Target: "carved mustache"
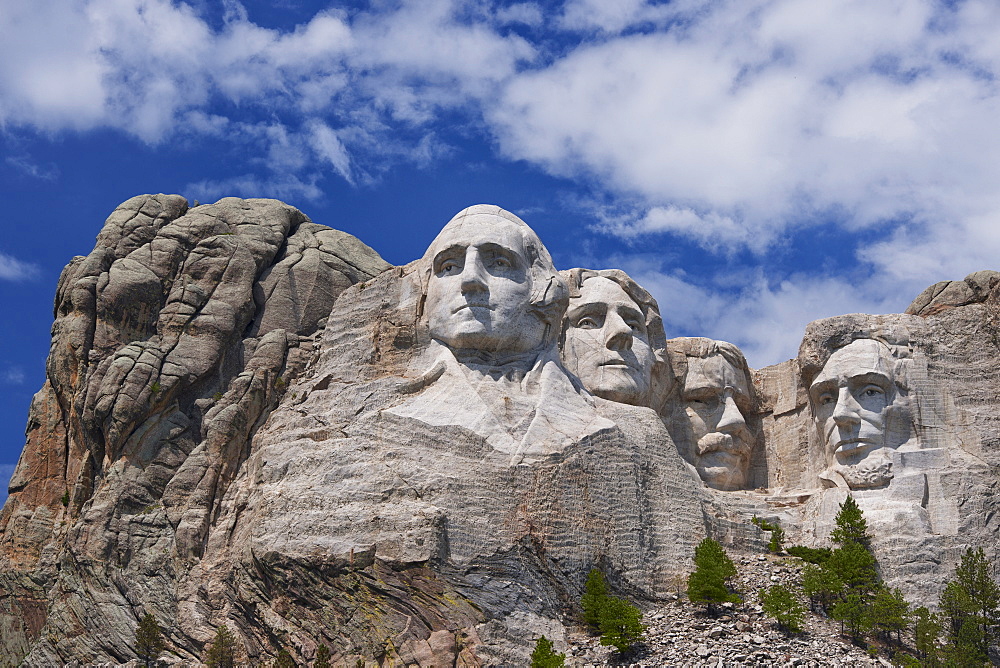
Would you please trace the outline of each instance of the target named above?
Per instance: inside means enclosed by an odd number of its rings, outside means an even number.
[[[721,452],[733,454],[742,457],[748,456],[749,452],[749,447],[742,440],[734,439],[731,435],[719,432],[712,432],[699,439],[696,448],[697,453],[700,457],[712,452]]]
[[[495,310],[495,306],[485,302],[482,303],[478,302],[474,302],[470,303],[464,303],[452,309],[452,314],[457,313],[463,309],[478,308],[485,308],[489,310]]]

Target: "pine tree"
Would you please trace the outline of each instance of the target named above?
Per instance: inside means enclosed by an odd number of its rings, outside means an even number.
[[[831,533],[831,539],[842,546],[850,542],[855,542],[869,549],[871,537],[868,533],[867,523],[860,508],[855,501],[852,496],[848,495],[845,501],[840,505],[840,509],[835,519],[836,526]]]
[[[589,573],[585,585],[585,592],[581,598],[581,603],[584,621],[595,630],[599,626],[603,604],[608,595],[608,589],[602,573],[599,569],[594,568]]]
[[[925,667],[930,668],[935,668],[940,665],[939,649],[938,642],[942,629],[938,615],[931,613],[926,607],[920,606],[914,612],[915,621],[914,630],[914,646]]]
[[[853,640],[859,641],[871,631],[873,623],[870,608],[860,593],[852,592],[845,595],[831,610],[831,618],[841,622],[842,626],[847,628]]]
[[[157,659],[164,649],[164,642],[161,629],[152,614],[147,613],[140,621],[136,631],[136,653],[139,659],[143,661],[146,668],[155,665]]]
[[[584,614],[584,620],[601,635],[600,644],[616,647],[619,652],[624,652],[641,639],[646,629],[641,623],[641,611],[625,600],[609,595],[607,585],[601,572],[597,569],[591,569],[585,585],[585,592],[581,598],[581,604]]]
[[[536,642],[535,648],[531,655],[531,668],[562,668],[565,663],[565,654],[561,653],[556,653],[553,647],[553,643],[544,636],[542,636]]]
[[[990,574],[991,567],[982,549],[967,548],[956,570],[954,579],[947,583],[940,604],[947,623],[949,656],[967,656],[986,657],[990,643],[998,636],[996,626],[1000,621],[1000,588]]]
[[[324,644],[320,644],[317,649],[316,658],[313,664],[313,668],[330,668],[330,652],[328,647]]]
[[[809,597],[812,610],[818,612],[829,613],[830,608],[834,605],[844,588],[844,583],[835,573],[824,565],[820,566],[809,564],[802,569],[802,585],[804,593]]]
[[[872,593],[878,581],[878,576],[875,566],[875,558],[868,549],[859,543],[849,540],[832,552],[824,567],[832,572],[843,583],[847,590],[865,594]]]
[[[206,656],[205,662],[209,668],[234,668],[235,660],[236,642],[234,637],[226,625],[219,627]]]
[[[782,630],[791,633],[798,633],[802,631],[802,622],[804,617],[805,609],[789,589],[780,584],[776,584],[767,589],[762,589],[760,593],[761,605],[764,613],[776,620]]]
[[[890,642],[894,633],[896,645],[901,644],[901,632],[909,626],[911,614],[908,604],[899,590],[891,590],[882,584],[876,591],[870,603],[871,617],[874,629],[886,642]]]
[[[641,640],[646,628],[641,622],[641,610],[622,599],[614,597],[608,597],[603,606],[599,627],[601,633],[600,644],[607,646],[614,646],[618,652],[623,653],[628,651],[636,643]]]
[[[695,549],[694,562],[697,569],[689,576],[687,594],[690,601],[694,603],[705,603],[710,613],[714,612],[714,605],[726,602],[739,602],[740,598],[728,590],[727,580],[736,575],[735,565],[718,543],[710,538],[704,538]]]

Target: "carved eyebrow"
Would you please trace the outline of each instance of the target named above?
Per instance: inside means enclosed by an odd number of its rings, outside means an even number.
[[[892,383],[891,379],[884,374],[877,372],[868,372],[849,377],[849,381],[854,384],[873,384],[891,388]]]
[[[606,305],[602,302],[596,301],[598,302],[588,302],[575,305],[571,305],[567,312],[567,316],[571,317],[578,315],[597,313],[602,313],[606,312]]]
[[[435,272],[438,270],[440,263],[446,260],[464,256],[465,252],[465,247],[458,244],[454,244],[443,249],[436,254],[433,259],[432,265]]]
[[[499,255],[511,260],[517,266],[521,266],[523,261],[519,253],[514,250],[493,242],[486,242],[481,244],[477,245],[477,249],[482,253],[494,254]]]

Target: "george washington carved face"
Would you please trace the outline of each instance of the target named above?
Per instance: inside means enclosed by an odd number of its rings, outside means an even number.
[[[466,210],[450,221],[432,243],[425,256],[430,265],[427,282],[425,309],[431,337],[453,349],[471,349],[500,353],[522,353],[540,349],[546,341],[554,341],[553,309],[560,315],[565,304],[565,286],[556,274],[547,253],[530,228],[514,216],[498,208],[479,205]]]

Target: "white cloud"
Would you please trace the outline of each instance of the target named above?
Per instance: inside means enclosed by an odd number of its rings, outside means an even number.
[[[19,281],[30,280],[38,275],[39,269],[37,265],[17,259],[0,251],[0,280]]]
[[[718,276],[727,276],[731,285],[696,282],[684,275],[662,271],[658,263],[642,257],[617,256],[609,259],[601,265],[622,267],[657,299],[667,336],[702,336],[729,341],[741,347],[753,367],[758,368],[783,361],[796,355],[806,325],[813,320],[849,313],[883,313],[902,312],[925,285],[915,288],[906,283],[887,284],[881,279],[870,276],[852,280],[846,277],[794,273],[777,280],[762,269],[748,271],[723,267]]]
[[[320,158],[331,165],[337,173],[350,183],[353,183],[350,166],[350,158],[336,131],[320,121],[314,120],[310,125],[308,129],[310,136],[312,149]]]
[[[532,27],[540,27],[544,22],[544,17],[542,9],[537,3],[531,2],[523,2],[507,6],[498,8],[496,12],[496,20],[501,24],[523,24]]]
[[[60,173],[58,167],[54,164],[39,165],[30,158],[22,155],[23,156],[10,156],[5,159],[5,163],[22,173],[28,176],[45,181],[53,181],[57,179]]]
[[[929,229],[915,222],[933,220],[973,235],[972,217],[1000,212],[992,195],[1000,189],[1000,135],[995,120],[1000,114],[1000,96],[993,80],[1000,72],[1000,48],[987,35],[1000,32],[1000,13],[989,3],[968,1],[953,11],[937,3],[898,0],[884,3],[780,0],[773,2],[691,4],[685,14],[670,3],[676,24],[665,30],[627,34],[583,45],[545,67],[513,76],[498,104],[485,109],[505,155],[541,164],[553,174],[595,182],[638,204],[630,222],[612,221],[607,230],[626,237],[656,230],[682,234],[711,246],[719,242],[763,251],[785,235],[838,212],[843,225],[853,229],[876,227],[891,219],[915,221],[908,243]],[[583,0],[567,4],[566,16],[588,16],[591,28],[614,31],[667,17],[653,15],[655,6],[631,1],[602,10]],[[964,236],[964,245],[975,245],[976,236]]]
[[[183,190],[189,194],[189,199],[197,199],[203,203],[229,196],[274,198],[284,200],[294,205],[297,200],[314,201],[323,198],[323,190],[317,185],[318,175],[307,175],[301,178],[293,175],[276,175],[269,177],[262,177],[255,174],[246,174],[230,178],[214,180],[205,180],[187,184]]]
[[[19,385],[24,383],[26,378],[24,371],[19,367],[10,367],[0,372],[0,383],[12,385]]]

